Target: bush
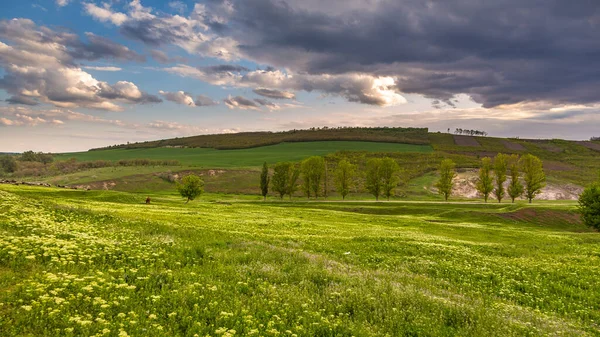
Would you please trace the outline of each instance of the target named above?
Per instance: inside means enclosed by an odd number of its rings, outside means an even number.
[[[14,157],[12,156],[6,155],[0,158],[0,167],[4,172],[8,173],[12,173],[16,171],[17,169],[17,163]]]
[[[187,199],[186,203],[193,200],[203,192],[204,187],[204,183],[202,179],[198,176],[193,174],[189,174],[191,175],[186,176],[182,179],[181,183],[177,183],[177,189],[181,196]]]
[[[582,221],[588,226],[600,230],[600,183],[595,183],[585,189],[579,198],[579,211],[581,215]]]

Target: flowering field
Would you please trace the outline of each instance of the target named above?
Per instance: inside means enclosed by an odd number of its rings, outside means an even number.
[[[575,220],[573,203],[525,205],[414,203],[268,203],[245,201],[222,202],[210,195],[188,204],[173,196],[155,197],[152,205],[143,205],[145,195],[100,191],[74,191],[0,185],[0,336],[411,336],[424,335],[501,336],[546,335],[571,336],[600,335],[600,233],[589,231]]]

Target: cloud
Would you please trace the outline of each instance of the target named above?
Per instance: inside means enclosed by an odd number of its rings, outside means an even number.
[[[198,106],[212,106],[217,105],[220,103],[216,101],[215,101],[209,97],[204,95],[198,95],[196,96],[195,105]]]
[[[290,92],[273,89],[263,88],[257,88],[252,91],[255,93],[262,96],[274,99],[295,99],[296,97],[294,93]]]
[[[92,70],[100,71],[115,72],[120,71],[123,69],[119,67],[109,66],[82,66],[82,68]]]
[[[32,4],[32,8],[40,9],[41,10],[45,12],[47,12],[47,9],[41,5],[37,4]]]
[[[13,122],[9,125],[20,126],[33,126],[41,124],[63,125],[67,121],[83,122],[99,124],[106,124],[110,125],[136,127],[137,125],[123,122],[119,120],[101,118],[95,116],[74,111],[67,109],[34,109],[29,107],[15,106],[9,107],[0,107],[0,115],[6,116],[5,120]],[[37,123],[38,124],[31,123],[32,121]]]
[[[187,59],[183,57],[177,56],[171,57],[164,52],[159,50],[151,50],[150,53],[151,55],[157,62],[162,63],[186,63]]]
[[[159,13],[155,14],[152,8],[143,6],[139,0],[134,0],[129,3],[127,14],[112,11],[108,5],[103,8],[90,3],[85,5],[86,13],[95,19],[104,22],[110,22],[119,27],[122,34],[131,39],[140,41],[151,47],[172,44],[177,46],[192,54],[229,60],[233,60],[239,58],[238,43],[230,37],[220,36],[211,30],[210,26],[219,23],[222,18],[208,11],[206,4],[196,4],[190,16],[173,15],[165,13]],[[176,7],[178,11],[183,8],[179,2],[173,2],[171,8]],[[219,1],[209,1],[208,7],[216,10],[223,6],[213,6],[209,3],[215,3]]]
[[[140,91],[136,85],[127,81],[119,81],[113,85],[96,79],[77,65],[77,59],[93,60],[103,58],[138,59],[139,55],[131,51],[127,47],[116,44],[104,38],[87,33],[89,43],[83,43],[73,34],[36,26],[31,20],[24,19],[0,20],[0,37],[12,42],[11,46],[0,41],[0,66],[4,71],[4,75],[0,80],[0,88],[11,94],[10,103],[33,105],[40,103],[48,103],[57,107],[68,108],[81,107],[114,111],[122,111],[123,107],[116,103],[156,103],[162,101],[157,97]]]
[[[185,77],[191,77],[213,85],[228,86],[233,86],[239,84],[242,78],[242,74],[229,72],[216,72],[213,70],[200,67],[198,68],[182,64],[179,65],[163,69],[164,71]]]
[[[106,3],[105,2],[104,7],[100,7],[92,3],[85,3],[84,8],[87,14],[91,16],[97,20],[103,22],[110,22],[115,25],[119,26],[125,22],[128,18],[126,14],[121,13],[117,12],[113,12],[110,7],[110,4]]]
[[[279,88],[278,92],[258,89],[257,94],[264,93],[275,95],[279,94],[287,96],[294,95],[284,90],[306,91],[310,92],[315,91],[346,98],[348,101],[380,106],[391,106],[405,103],[406,99],[398,92],[394,78],[388,77],[377,77],[365,74],[314,75],[308,74],[294,74],[271,69],[250,71],[246,68],[233,65],[225,65],[197,68],[181,64],[176,66],[163,69],[168,72],[187,77],[192,77],[211,84],[238,87],[260,87]]]
[[[187,12],[187,6],[184,2],[180,1],[173,1],[168,3],[168,6],[180,14],[183,14],[186,10]]]
[[[57,6],[62,7],[66,6],[71,1],[69,0],[56,0],[56,2]]]
[[[195,100],[191,94],[183,91],[171,92],[159,91],[159,94],[163,96],[166,100],[191,107],[211,106],[219,104],[217,102],[208,97],[203,95],[198,95]]]
[[[420,94],[451,106],[454,96],[463,92],[486,107],[523,102],[546,101],[557,104],[570,103],[592,104],[600,100],[594,89],[600,82],[600,78],[593,69],[600,69],[600,46],[596,43],[600,30],[600,5],[592,1],[573,9],[560,0],[551,0],[543,5],[536,0],[502,0],[491,2],[468,0],[431,1],[409,0],[401,2],[389,1],[244,0],[213,1],[197,5],[184,25],[194,25],[208,41],[226,40],[232,55],[261,64],[270,64],[291,74],[302,74],[316,82],[316,76],[341,76],[360,87],[358,76],[385,79],[387,92],[375,94],[376,89],[361,93],[355,89],[335,90],[351,101],[386,106],[393,100],[392,92]],[[158,21],[138,27],[138,39],[156,43],[172,43],[192,52],[196,51],[193,35],[175,24],[166,30],[159,25],[175,17],[167,15],[157,15],[153,19]],[[332,88],[337,85],[326,85],[319,81],[325,87]]]
[[[32,106],[39,105],[39,102],[29,97],[21,95],[17,95],[11,97],[5,100],[10,104],[17,104],[28,105]]]
[[[236,97],[229,96],[229,97],[223,100],[227,107],[231,109],[254,110],[260,110],[260,108],[259,103],[258,103],[253,100],[240,96],[234,96]]]

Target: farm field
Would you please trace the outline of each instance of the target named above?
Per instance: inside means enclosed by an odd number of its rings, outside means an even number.
[[[298,161],[311,156],[318,155],[322,156],[339,151],[399,152],[413,152],[428,153],[433,152],[432,146],[394,143],[387,143],[352,141],[318,141],[314,142],[286,143],[239,150],[219,150],[208,148],[155,148],[133,149],[116,149],[102,150],[74,153],[64,153],[56,156],[56,160],[66,160],[70,158],[75,158],[79,161],[92,161],[96,160],[117,161],[123,159],[136,159],[141,158],[155,160],[178,160],[182,165],[215,168],[258,167],[265,161],[272,163],[283,161]]]
[[[600,237],[579,223],[573,202],[539,202],[534,205],[420,202],[256,202],[242,196],[208,194],[188,204],[171,193],[155,197],[151,205],[142,204],[145,195],[110,191],[80,191],[1,185],[0,194],[0,330],[6,335],[58,336],[399,336],[403,335],[460,336],[594,336],[600,334]]]

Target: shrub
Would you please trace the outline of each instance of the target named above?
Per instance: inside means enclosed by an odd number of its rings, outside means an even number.
[[[582,221],[588,226],[600,230],[600,183],[595,183],[585,189],[579,198],[579,211],[581,215]]]
[[[199,176],[192,174],[186,176],[182,179],[181,183],[177,183],[177,189],[181,196],[187,199],[186,204],[191,200],[193,200],[197,197],[203,192],[204,188],[204,182]]]

